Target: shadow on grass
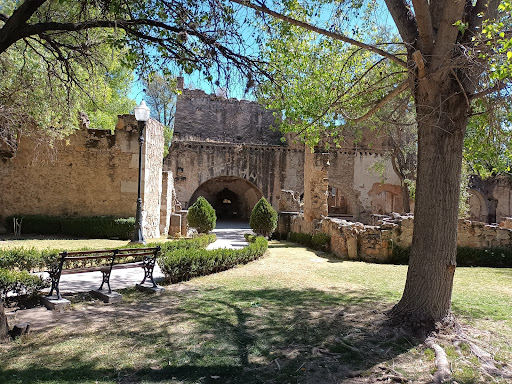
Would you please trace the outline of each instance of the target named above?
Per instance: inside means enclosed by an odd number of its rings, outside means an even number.
[[[93,382],[139,383],[143,382],[220,383],[264,383],[299,382],[332,383],[355,376],[410,349],[415,343],[398,336],[384,324],[382,312],[388,308],[377,296],[363,295],[359,292],[327,292],[316,290],[265,289],[230,291],[223,288],[167,294],[160,297],[132,298],[131,302],[110,307],[97,313],[88,313],[86,321],[75,319],[70,328],[45,335],[41,338],[29,337],[26,341],[10,347],[0,370],[0,383],[44,383]],[[98,349],[109,351],[98,357]],[[75,337],[76,344],[65,347]]]

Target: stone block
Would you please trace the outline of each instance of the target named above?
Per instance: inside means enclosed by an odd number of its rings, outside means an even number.
[[[113,291],[109,294],[108,291],[98,290],[91,290],[90,293],[93,296],[101,300],[106,303],[115,303],[122,302],[122,296],[120,293]]]
[[[165,288],[157,285],[156,287],[155,287],[151,285],[144,285],[136,284],[136,288],[140,291],[150,293],[157,295],[158,295],[162,294],[165,290]]]
[[[56,295],[51,295],[53,296],[44,296],[41,298],[41,302],[47,309],[51,310],[62,311],[68,309],[72,303],[68,300],[63,298],[62,299],[58,299]]]
[[[181,221],[182,216],[179,214],[171,214],[170,217],[170,223],[168,235],[175,236],[176,234],[180,234],[182,233],[181,229],[181,225],[182,225]]]

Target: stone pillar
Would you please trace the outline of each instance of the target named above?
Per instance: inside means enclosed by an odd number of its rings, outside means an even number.
[[[182,230],[181,232],[182,219],[181,221],[182,216],[179,214],[174,213],[170,215],[170,224],[168,234],[172,236],[181,235]]]
[[[314,220],[320,220],[328,215],[328,206],[327,202],[328,192],[328,184],[329,154],[322,152],[317,148],[313,154],[310,148],[306,146],[305,150],[304,171],[304,217],[306,222],[310,223]]]
[[[173,192],[173,183],[174,181],[172,172],[168,171],[162,171],[162,190],[161,197],[160,220],[160,232],[163,236],[169,233],[172,235],[177,232],[171,232],[169,226],[170,228],[170,217],[172,212]]]
[[[188,222],[187,218],[188,210],[181,210],[175,213],[181,215],[181,232],[182,236],[187,236],[188,232]]]

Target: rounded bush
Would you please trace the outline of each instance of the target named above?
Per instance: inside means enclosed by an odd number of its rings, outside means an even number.
[[[216,216],[214,208],[210,204],[204,197],[199,197],[195,203],[188,209],[187,219],[190,227],[196,228],[199,233],[207,233],[214,229],[216,225]]]
[[[256,234],[267,237],[270,237],[276,228],[277,224],[278,217],[277,213],[266,199],[263,196],[254,207],[251,214],[250,221],[250,227]]]

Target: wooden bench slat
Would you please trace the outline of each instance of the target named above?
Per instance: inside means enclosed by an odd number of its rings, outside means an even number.
[[[111,268],[108,266],[103,266],[99,267],[89,267],[77,268],[67,269],[63,269],[61,273],[62,275],[73,274],[88,272],[100,271],[104,270],[108,270]]]
[[[113,253],[114,250],[92,250],[90,251],[76,251],[66,252],[67,255],[71,255],[88,254],[104,253],[103,254]],[[64,253],[65,252],[61,252],[58,254],[62,256]]]

